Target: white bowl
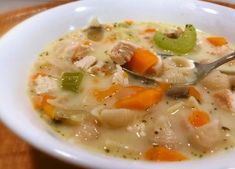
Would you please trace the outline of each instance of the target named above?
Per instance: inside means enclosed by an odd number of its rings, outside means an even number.
[[[39,149],[59,158],[78,165],[82,165],[95,168],[112,169],[170,169],[222,169],[235,168],[235,150],[222,154],[215,155],[201,160],[171,163],[147,162],[126,160],[117,158],[109,157],[91,152],[70,144],[56,137],[46,124],[39,118],[37,112],[32,108],[30,100],[27,93],[27,84],[30,68],[40,50],[52,41],[65,33],[86,25],[89,19],[93,16],[97,16],[104,22],[108,22],[129,19],[147,21],[157,21],[181,24],[192,23],[198,28],[210,33],[224,36],[235,43],[235,11],[231,9],[203,2],[190,0],[185,1],[183,0],[127,0],[88,0],[68,4],[45,12],[35,16],[20,24],[5,35],[0,42],[0,116],[2,121],[17,134],[31,144]]]

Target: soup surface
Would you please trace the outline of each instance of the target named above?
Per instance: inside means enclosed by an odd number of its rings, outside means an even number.
[[[223,37],[215,36],[195,29],[194,25],[179,26],[150,22],[137,22],[129,20],[110,24],[100,24],[95,18],[86,28],[73,31],[53,42],[41,52],[33,67],[29,81],[30,96],[34,107],[39,113],[61,137],[68,141],[85,147],[92,150],[118,157],[137,160],[170,161],[178,161],[195,159],[219,152],[223,152],[233,147],[235,142],[235,95],[233,91],[235,84],[235,67],[233,61],[213,70],[210,74],[195,85],[183,85],[196,79],[198,73],[193,62],[208,63],[216,60],[233,51],[235,47]],[[154,78],[156,82],[138,78],[125,71],[125,68],[143,76]]]

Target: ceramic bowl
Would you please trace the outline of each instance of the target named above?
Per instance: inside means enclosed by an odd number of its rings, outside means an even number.
[[[76,145],[72,145],[57,137],[39,117],[37,112],[32,107],[27,91],[27,83],[31,65],[37,57],[38,53],[48,44],[62,35],[75,29],[85,26],[90,18],[97,17],[103,22],[112,22],[127,19],[131,19],[139,21],[155,21],[176,24],[181,24],[192,23],[198,28],[212,34],[224,36],[234,43],[235,41],[235,10],[212,4],[199,1],[187,0],[144,0],[87,0],[72,3],[49,10],[33,17],[20,24],[11,30],[0,39],[0,116],[2,121],[13,131],[22,138],[37,148],[51,155],[71,163],[88,167],[107,169],[187,169],[230,169],[235,168],[235,149],[229,152],[212,156],[199,160],[195,160],[183,162],[163,163],[155,162],[134,161],[111,157],[85,150]]]

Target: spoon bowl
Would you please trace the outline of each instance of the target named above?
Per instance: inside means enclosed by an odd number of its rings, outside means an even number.
[[[213,70],[222,65],[230,61],[235,59],[235,51],[215,61],[208,64],[203,64],[195,62],[193,62],[194,64],[194,69],[191,70],[195,72],[196,77],[195,79],[189,82],[183,83],[172,83],[170,84],[179,85],[191,85],[196,84],[205,77]],[[147,76],[139,74],[128,69],[124,67],[121,68],[130,75],[141,81],[146,84],[155,85],[158,83],[163,82],[164,82],[161,78],[157,77]],[[170,57],[169,55],[168,57]]]

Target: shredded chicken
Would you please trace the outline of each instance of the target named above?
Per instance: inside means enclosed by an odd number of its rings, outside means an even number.
[[[134,54],[135,46],[131,44],[126,42],[121,41],[119,42],[115,45],[111,51],[110,56],[112,60],[116,63],[120,65],[124,65],[126,63],[131,60],[131,59]]]
[[[78,61],[74,62],[74,65],[80,69],[87,71],[90,67],[94,65],[97,61],[96,57],[92,56],[87,56]]]
[[[226,111],[235,112],[235,94],[233,94],[230,90],[226,89],[222,89],[224,90],[221,90],[217,92],[213,95],[215,101],[218,106],[226,110]]]
[[[112,82],[115,84],[119,84],[125,86],[127,86],[129,84],[128,75],[125,71],[122,70],[121,66],[117,65],[116,67],[116,71],[113,75]]]
[[[55,53],[58,59],[59,58],[70,60],[73,62],[77,61],[84,57],[84,56],[88,54],[89,50],[90,52],[92,48],[90,42],[88,46],[86,43],[82,42],[80,43],[74,40],[64,40],[57,44],[54,49]]]
[[[41,94],[46,93],[52,91],[56,89],[58,85],[57,86],[57,81],[53,78],[46,76],[38,76],[36,80],[35,81],[35,91],[37,94]]]
[[[99,74],[101,75],[105,75],[109,73],[112,73],[114,68],[115,68],[113,63],[105,62],[101,61],[97,61],[97,63],[88,69],[88,73],[95,74],[95,75]]]

